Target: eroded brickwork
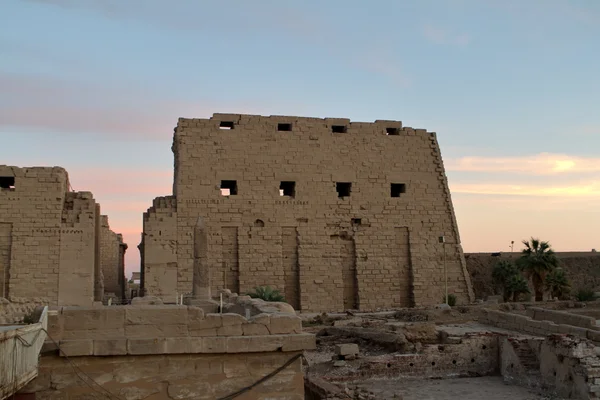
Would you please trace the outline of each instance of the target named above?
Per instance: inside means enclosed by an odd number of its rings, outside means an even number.
[[[69,305],[90,305],[93,301],[96,278],[96,235],[97,205],[90,192],[70,192],[67,172],[61,167],[44,167],[22,168],[0,165],[0,268],[2,272],[3,296],[13,300],[34,298],[48,304]]]
[[[175,131],[173,145],[175,160],[174,196],[157,198],[144,217],[144,277],[146,294],[174,297],[175,292],[191,292],[193,259],[193,227],[198,216],[204,217],[209,234],[209,258],[213,289],[225,287],[247,292],[257,285],[270,285],[285,293],[290,303],[303,310],[320,311],[350,308],[370,309],[442,303],[444,288],[444,248],[437,240],[442,234],[446,239],[446,261],[449,289],[463,303],[473,298],[439,147],[434,133],[405,127],[399,121],[351,122],[346,119],[324,119],[295,117],[215,114],[211,119],[180,119]]]
[[[115,296],[120,298],[123,290],[121,287],[122,281],[120,277],[120,245],[122,241],[118,234],[112,231],[109,224],[108,216],[102,215],[101,220],[100,245],[100,262],[103,278],[105,296]]]

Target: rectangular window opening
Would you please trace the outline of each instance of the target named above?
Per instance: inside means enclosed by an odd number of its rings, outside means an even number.
[[[291,181],[281,181],[280,184],[279,190],[280,192],[280,196],[284,196],[295,197],[295,182]]]
[[[14,189],[15,187],[15,177],[12,177],[0,176],[0,188],[5,189]]]
[[[278,126],[278,131],[292,131],[292,124],[290,123],[279,123]]]
[[[386,127],[386,134],[389,135],[399,135],[399,128],[388,127],[387,129]]]
[[[346,133],[347,131],[347,127],[342,125],[333,125],[331,128],[333,133]]]
[[[403,183],[392,183],[391,186],[391,197],[400,197],[402,193],[406,193],[406,185]]]
[[[234,122],[232,121],[221,121],[219,127],[220,129],[225,130],[230,130],[234,128]]]
[[[237,181],[233,180],[223,180],[222,179],[220,188],[221,190],[221,195],[225,196],[236,195],[238,194],[237,185]]]
[[[336,189],[339,198],[348,197],[350,196],[352,183],[347,182],[336,182]]]

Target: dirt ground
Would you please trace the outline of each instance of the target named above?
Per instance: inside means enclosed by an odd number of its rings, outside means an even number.
[[[388,379],[373,379],[360,382],[356,386],[373,394],[376,399],[428,400],[503,400],[507,399],[516,400],[563,400],[557,397],[550,397],[537,394],[523,387],[505,384],[499,376],[488,376],[488,377],[433,380],[407,379],[396,380]]]

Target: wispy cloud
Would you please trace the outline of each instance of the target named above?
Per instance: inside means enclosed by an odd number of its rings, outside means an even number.
[[[552,175],[578,173],[589,173],[600,172],[600,158],[584,157],[547,153],[541,153],[536,155],[516,157],[464,157],[456,159],[450,159],[445,162],[448,171],[480,172],[499,173],[514,173],[534,175]]]
[[[44,76],[0,73],[0,127],[10,127],[31,128],[64,134],[80,134],[85,133],[98,134],[104,137],[122,137],[139,140],[169,140],[179,117],[189,117],[204,118],[209,117],[215,112],[224,112],[259,114],[275,114],[273,107],[256,105],[235,104],[219,102],[203,99],[197,103],[189,103],[165,99],[158,94],[130,85],[125,87],[107,82],[101,85],[73,80],[69,81]]]
[[[444,29],[440,27],[428,23],[423,26],[422,32],[425,38],[431,42],[440,45],[447,45],[458,46],[462,47],[467,46],[470,42],[470,36],[465,33],[459,33],[449,30]]]
[[[600,181],[589,181],[589,182],[560,186],[538,185],[491,184],[481,183],[468,184],[464,183],[450,183],[450,190],[454,193],[462,193],[486,195],[535,196],[573,197],[589,197],[600,198]]]

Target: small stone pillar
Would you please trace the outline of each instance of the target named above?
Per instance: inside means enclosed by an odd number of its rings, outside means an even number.
[[[194,230],[194,253],[193,276],[193,289],[192,293],[194,299],[205,300],[211,300],[211,288],[210,269],[207,261],[208,241],[208,237],[205,225],[202,217],[198,217]]]
[[[210,269],[208,261],[208,236],[206,227],[202,217],[198,217],[194,230],[193,240],[194,246],[194,255],[192,290],[192,298],[185,302],[186,304],[203,308],[206,313],[215,313],[218,309],[219,303],[211,299],[211,286]]]

